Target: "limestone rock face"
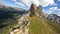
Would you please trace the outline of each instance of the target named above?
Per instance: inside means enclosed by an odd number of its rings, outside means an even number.
[[[48,19],[53,22],[58,23],[60,23],[60,16],[59,16],[55,14],[52,14],[48,15],[47,19]]]
[[[35,16],[33,15],[37,16],[41,16],[42,14],[42,8],[43,7],[39,6],[38,7],[33,4],[32,3],[30,10],[29,9],[30,15],[31,16]]]

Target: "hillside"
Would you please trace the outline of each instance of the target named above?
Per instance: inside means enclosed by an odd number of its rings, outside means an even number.
[[[33,5],[30,6],[32,6],[31,9],[32,7],[32,11],[30,10],[30,15],[31,15],[33,16],[31,17],[32,16],[28,17],[28,18],[30,22],[29,29],[29,34],[60,34],[60,25],[58,25],[55,23],[50,22],[50,21],[45,18],[44,17],[42,13],[42,10],[39,10],[42,8],[40,6],[40,9]],[[31,13],[33,10],[34,13],[34,15],[31,14],[33,13]],[[33,9],[33,8],[34,8],[35,9]],[[39,12],[40,11],[40,14]],[[35,14],[35,12],[36,12],[36,13]],[[37,16],[37,14],[38,14],[38,15]]]
[[[44,17],[42,11],[42,7],[41,6],[37,7],[33,4],[32,3],[30,10],[29,9],[27,13],[27,10],[25,13],[25,10],[21,11],[19,9],[17,10],[14,9],[18,9],[16,7],[14,8],[9,7],[8,9],[6,8],[1,8],[0,11],[0,34],[10,34],[10,31],[9,30],[12,29],[11,32],[15,33],[16,34],[22,34],[20,33],[29,34],[60,34],[60,25],[57,24],[50,21]],[[18,29],[18,31],[17,32],[12,32],[15,31],[16,29]],[[20,25],[18,26],[16,28],[16,25]],[[24,15],[23,16],[23,14],[24,14]],[[27,15],[28,15],[28,16],[27,17]],[[22,17],[21,18],[21,16],[22,16]],[[18,20],[18,21],[17,22],[17,20]],[[30,25],[27,25],[28,24]]]
[[[9,31],[12,27],[13,29],[15,25],[16,26],[18,23],[18,21],[17,21],[23,14],[28,13],[24,11],[26,10],[22,10],[24,9],[18,11],[18,10],[11,7],[4,7],[6,8],[3,7],[1,8],[0,9],[0,34],[9,34],[10,32]]]

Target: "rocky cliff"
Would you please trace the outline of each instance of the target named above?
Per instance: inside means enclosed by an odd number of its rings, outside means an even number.
[[[30,10],[29,9],[30,15],[31,16],[35,16],[33,15],[38,16],[42,16],[42,7],[40,6],[38,7],[33,4],[32,3]]]

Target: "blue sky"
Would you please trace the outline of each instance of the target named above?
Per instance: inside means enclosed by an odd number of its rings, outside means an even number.
[[[30,8],[31,2],[34,3],[35,1],[35,5],[37,5],[38,7],[39,3],[42,3],[40,5],[42,6],[43,12],[48,13],[49,14],[54,13],[58,15],[60,15],[60,0],[46,0],[42,1],[44,0],[39,0],[40,2],[39,2],[35,0],[34,0],[30,2],[30,0],[24,1],[26,0],[0,0],[0,5],[3,4],[3,5],[7,5],[13,7],[24,8],[22,9],[28,10]],[[21,4],[21,2],[22,2],[22,3]],[[45,3],[45,4],[44,5],[44,3]]]
[[[54,9],[50,11],[53,11],[51,12],[56,14],[60,12],[60,1],[56,0],[54,0],[56,4],[57,5],[50,5],[46,7],[43,7],[44,10],[48,12],[49,12],[49,9],[55,7],[53,8],[57,7],[54,11]]]

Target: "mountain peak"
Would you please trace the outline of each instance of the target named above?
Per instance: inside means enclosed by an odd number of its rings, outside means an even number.
[[[43,7],[39,6],[38,7],[33,4],[32,3],[29,11],[30,11],[30,16],[36,15],[37,16],[43,15],[42,14],[42,8]]]

